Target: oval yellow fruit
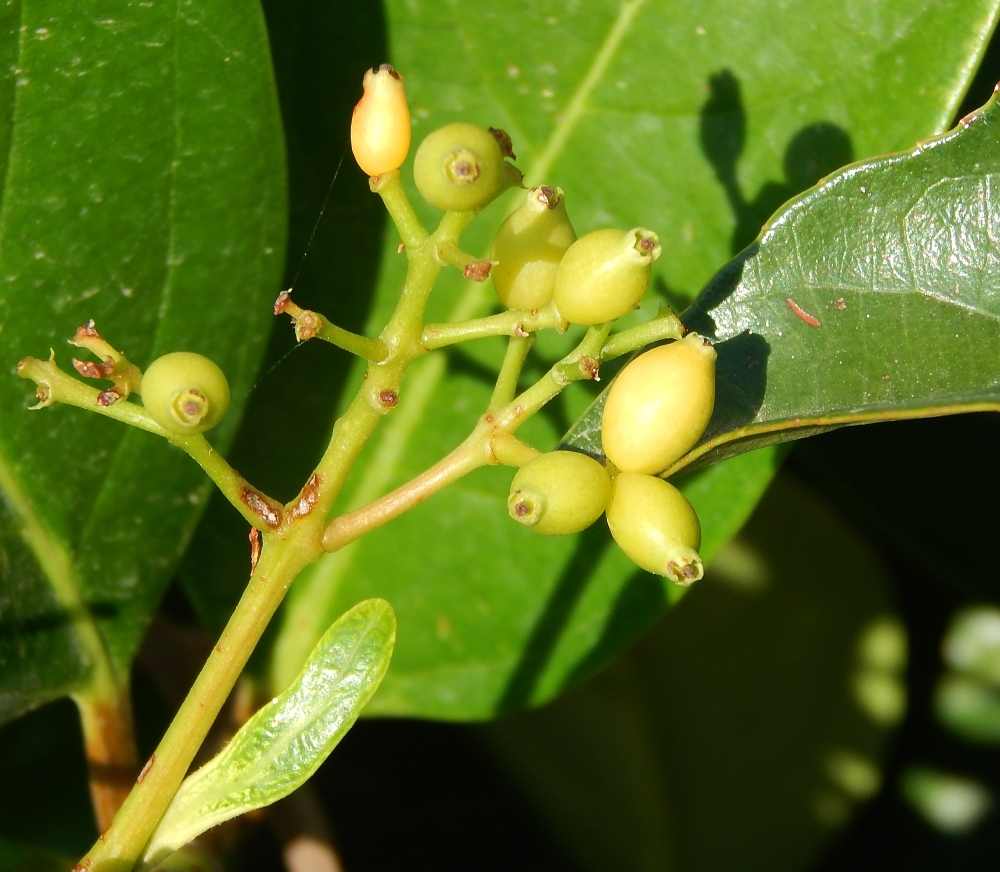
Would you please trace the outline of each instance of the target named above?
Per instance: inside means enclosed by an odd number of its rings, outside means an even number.
[[[604,511],[611,494],[611,482],[605,467],[587,455],[571,451],[558,450],[536,456],[517,471],[512,482],[508,503],[509,514],[515,520],[536,532],[546,535],[566,535],[579,532],[590,526]]]
[[[689,333],[684,339],[644,352],[624,368],[610,388],[604,408],[602,422],[602,445],[606,455],[621,471],[654,474],[664,470],[694,447],[708,426],[714,408],[716,351],[707,340],[695,333]]]
[[[697,550],[700,546],[701,534],[699,521],[691,504],[677,488],[664,480],[640,473],[620,473],[614,481],[611,499],[606,511],[608,523],[613,537],[624,553],[641,568],[685,586],[703,577],[703,564]]]

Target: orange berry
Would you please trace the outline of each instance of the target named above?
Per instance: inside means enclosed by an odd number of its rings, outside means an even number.
[[[399,168],[407,157],[411,136],[411,126],[403,79],[389,64],[383,64],[376,70],[366,71],[363,82],[364,94],[354,109],[351,128],[351,143],[356,162],[368,176],[377,176]]]

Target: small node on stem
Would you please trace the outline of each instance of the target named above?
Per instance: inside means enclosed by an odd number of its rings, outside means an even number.
[[[261,550],[260,531],[255,527],[250,528],[249,538],[251,549],[250,559],[251,567],[250,575],[252,576],[256,570],[257,565],[259,561]]]
[[[274,530],[282,525],[282,509],[258,491],[248,486],[244,486],[241,490],[239,495],[241,500],[253,514],[257,516],[269,529]]]
[[[469,280],[477,282],[484,282],[489,278],[493,263],[488,260],[477,260],[465,265],[463,269],[463,277]]]
[[[279,315],[285,312],[290,301],[291,289],[287,289],[280,292],[273,305],[273,312],[275,316]]]
[[[127,398],[130,393],[141,391],[142,372],[121,353],[115,349],[101,337],[96,328],[94,319],[77,328],[72,339],[68,340],[69,344],[89,351],[101,360],[99,364],[88,361],[72,360],[73,366],[80,375],[86,378],[105,379],[114,383],[119,399]]]
[[[314,507],[319,497],[319,488],[320,480],[318,475],[314,473],[302,489],[298,497],[286,506],[286,521],[291,522],[308,515]]]

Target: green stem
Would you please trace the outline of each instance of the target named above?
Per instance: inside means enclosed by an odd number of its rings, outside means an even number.
[[[101,402],[102,392],[65,373],[55,364],[54,355],[47,360],[27,357],[18,364],[17,374],[37,382],[39,403],[33,408],[38,409],[57,402],[94,412],[164,438],[189,454],[209,476],[223,494],[251,525],[262,531],[272,531],[281,524],[281,509],[279,505],[251,485],[219,455],[203,435],[180,436],[167,431],[154,421],[144,407],[123,399],[106,405]]]
[[[683,337],[685,330],[684,325],[668,307],[661,307],[657,316],[647,322],[609,337],[601,353],[601,362],[607,361],[665,339],[679,340]]]
[[[180,785],[194,757],[284,594],[299,571],[319,556],[315,524],[299,524],[283,538],[266,535],[262,556],[241,599],[213,651],[154,753],[109,828],[77,867],[95,872],[126,872],[131,869]]]
[[[513,400],[504,408],[494,413],[497,427],[505,432],[512,434],[528,419],[559,393],[567,385],[574,381],[598,379],[598,362],[601,358],[601,351],[613,322],[608,322],[589,328],[581,343],[569,354],[557,363],[537,382]]]
[[[422,341],[424,348],[430,350],[473,339],[502,335],[523,336],[544,329],[564,330],[567,326],[556,310],[553,303],[540,310],[510,310],[490,316],[460,322],[427,324],[424,329]]]
[[[373,339],[350,332],[330,322],[320,313],[302,308],[291,301],[289,290],[280,294],[274,308],[275,314],[287,314],[292,318],[296,339],[301,342],[314,338],[319,338],[371,362],[380,362],[388,358],[388,350],[380,340]]]
[[[413,209],[403,188],[399,171],[395,170],[370,179],[371,190],[380,196],[401,237],[403,244],[407,250],[419,248],[428,240],[428,234]]]
[[[164,431],[165,437],[174,445],[182,449],[204,470],[226,498],[252,526],[263,532],[275,531],[282,523],[282,507],[275,501],[248,483],[216,450],[203,435],[179,436]]]
[[[435,258],[435,247],[443,241],[455,241],[475,213],[447,213],[426,245],[410,251],[407,277],[398,305],[381,337],[390,354],[383,363],[369,365],[368,378],[344,415],[336,422],[329,445],[301,495],[283,511],[281,530],[266,535],[261,559],[213,654],[206,663],[137,784],[109,829],[77,867],[99,872],[124,872],[131,869],[180,785],[191,762],[260,637],[298,572],[321,556],[324,521],[350,469],[382,417],[396,406],[403,374],[410,363],[425,352],[419,343],[425,307],[442,265]]]
[[[534,333],[525,337],[513,336],[509,339],[503,362],[488,407],[488,411],[493,411],[502,407],[513,400],[517,393],[519,379],[527,356],[535,341]]]
[[[437,248],[437,258],[442,264],[460,269],[464,277],[473,281],[482,282],[489,277],[493,263],[488,260],[477,258],[466,252],[454,243],[444,243]]]
[[[330,520],[325,527],[322,544],[325,551],[336,551],[365,533],[390,521],[478,467],[501,463],[520,467],[539,452],[513,438],[513,433],[531,416],[572,382],[596,377],[596,363],[613,322],[591,327],[576,349],[552,367],[540,381],[499,410],[486,413],[466,440],[436,464],[406,484],[361,508]]]
[[[366,360],[377,363],[385,360],[388,355],[388,351],[380,341],[352,333],[334,324],[323,318],[322,323],[316,335],[319,338]]]

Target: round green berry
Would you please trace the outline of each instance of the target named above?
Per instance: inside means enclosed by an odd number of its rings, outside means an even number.
[[[693,448],[707,428],[714,408],[716,351],[704,338],[691,332],[681,340],[645,352],[629,363],[614,381],[608,393],[603,413],[601,437],[604,453],[622,471],[654,474],[661,472]]]
[[[530,190],[524,203],[508,216],[498,230],[492,246],[491,259],[494,263],[491,274],[495,289],[502,303],[509,309],[537,310],[547,305],[552,298],[556,272],[563,255],[577,238],[566,212],[562,189],[543,186]]]
[[[229,405],[230,393],[225,375],[213,361],[199,354],[187,352],[173,352],[158,358],[148,367],[141,380],[141,394],[144,405],[154,421],[169,432],[180,435],[190,435],[203,432],[217,425],[223,418]]]
[[[699,521],[693,507],[679,490],[664,480],[645,474],[623,472],[615,478],[610,502],[607,508],[607,520],[613,537],[624,553],[636,564],[647,571],[666,577],[681,585],[687,585],[703,577],[703,563],[697,551],[701,537]]]
[[[608,229],[593,231],[580,238],[568,249],[557,269],[553,291],[556,306],[563,318],[571,323],[591,325],[616,319],[637,305],[648,287],[652,263],[661,253],[656,234],[642,227],[626,231]]]
[[[446,211],[466,211],[485,205],[501,190],[504,178],[504,161],[498,142],[489,131],[469,123],[452,123],[430,133],[421,143],[416,153],[414,163],[414,180],[420,193],[431,205]]]
[[[513,519],[539,533],[546,535],[566,535],[579,532],[590,526],[605,511],[611,492],[611,482],[605,467],[590,457],[580,453],[560,450],[538,455],[521,468],[514,476],[508,500],[508,510]]]

